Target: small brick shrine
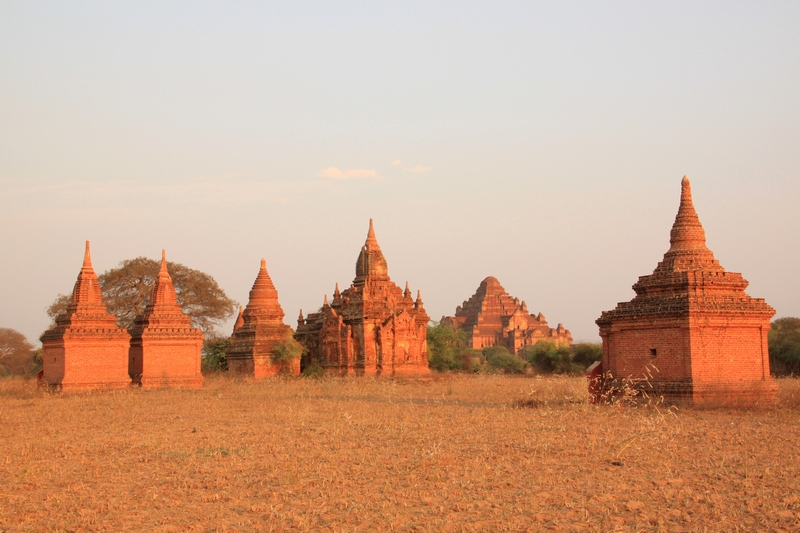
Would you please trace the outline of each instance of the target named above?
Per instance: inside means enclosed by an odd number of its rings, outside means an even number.
[[[356,265],[356,276],[351,286],[340,293],[337,282],[330,304],[326,295],[321,310],[304,318],[301,310],[295,337],[306,349],[302,363],[304,367],[312,363],[318,364],[328,372],[340,375],[425,375],[430,373],[427,356],[427,325],[429,321],[418,290],[416,300],[412,297],[407,283],[404,291],[389,279],[387,263],[376,238],[371,218],[367,239],[359,254]]]
[[[276,345],[292,334],[292,329],[283,323],[284,313],[278,301],[278,293],[266,269],[266,260],[262,258],[260,270],[249,294],[249,302],[236,321],[230,344],[226,350],[229,372],[247,375],[256,378],[272,377],[283,371],[296,375],[300,372],[299,361],[292,362],[290,368],[284,368],[279,364],[273,362],[272,353]]]
[[[191,318],[186,315],[178,304],[175,289],[167,268],[165,251],[162,251],[161,267],[148,304],[143,314],[138,316],[129,330],[131,337],[129,355],[129,370],[132,381],[143,388],[166,387],[197,388],[202,387],[201,358],[204,335],[200,329],[191,327]]]
[[[468,336],[468,346],[475,349],[497,346],[505,346],[511,353],[518,354],[521,349],[541,341],[551,341],[559,345],[571,345],[573,341],[571,334],[560,322],[556,328],[550,328],[544,316],[540,312],[537,316],[529,313],[525,302],[509,295],[495,277],[490,276],[484,279],[473,296],[456,309],[455,316],[443,317],[440,323],[449,324],[466,332]]]
[[[748,282],[738,273],[726,272],[706,246],[705,233],[693,206],[689,179],[683,177],[680,206],[671,232],[670,247],[652,274],[642,277],[632,286],[637,295],[629,302],[619,303],[614,310],[603,312],[597,322],[603,342],[602,370],[618,380],[628,377],[636,379],[650,373],[649,386],[645,383],[638,384],[651,394],[698,403],[720,403],[745,404],[772,400],[778,387],[770,375],[767,336],[774,311],[763,299],[753,298],[745,293]]]
[[[83,264],[73,289],[72,300],[65,313],[56,318],[55,324],[41,336],[43,352],[43,366],[41,385],[62,390],[84,390],[121,388],[128,387],[131,382],[128,370],[128,352],[130,336],[127,331],[117,326],[116,317],[108,311],[103,301],[98,279],[91,262],[90,244],[87,240]]]

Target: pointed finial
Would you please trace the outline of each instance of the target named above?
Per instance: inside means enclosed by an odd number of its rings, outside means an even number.
[[[406,281],[403,296],[407,298],[410,297],[410,290],[408,281]]]
[[[304,319],[304,317],[302,309],[300,309],[298,319],[298,321],[303,321]]]
[[[261,261],[261,265],[260,269],[262,270],[266,270],[266,262],[265,258],[262,258]]]
[[[415,307],[418,308],[422,306],[421,292],[419,289],[417,292],[417,297],[415,303]]]
[[[92,265],[90,251],[90,241],[86,239],[85,249],[85,253],[84,257],[83,266],[84,267],[92,268]]]
[[[334,295],[334,299],[338,299],[340,295],[340,291],[339,289],[338,282],[336,282],[335,285]]]
[[[329,303],[328,298],[326,293],[324,297],[323,307],[329,306]]]
[[[162,249],[162,255],[160,271],[162,273],[167,272],[166,257],[166,253],[165,249]]]
[[[670,241],[672,250],[681,249],[696,249],[705,250],[705,233],[693,204],[690,182],[687,176],[684,176],[681,181],[681,194],[679,210],[676,216],[675,221],[671,230]]]
[[[378,245],[374,229],[373,219],[370,218],[369,228],[365,246],[370,249],[370,245],[378,246]]]

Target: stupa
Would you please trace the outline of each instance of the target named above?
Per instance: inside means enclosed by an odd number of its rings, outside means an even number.
[[[550,328],[542,312],[537,315],[529,313],[526,302],[509,295],[495,277],[489,276],[482,281],[474,295],[457,308],[454,316],[442,317],[441,324],[449,324],[466,332],[468,336],[468,346],[475,349],[481,349],[494,346],[504,346],[512,353],[517,354],[525,347],[535,344],[540,341],[550,341],[558,345],[571,345],[573,341],[571,334],[560,322],[556,328]]]
[[[136,318],[129,331],[131,335],[129,355],[129,371],[133,382],[144,388],[167,387],[198,388],[202,386],[203,378],[201,371],[201,356],[204,335],[200,329],[191,327],[191,318],[184,313],[177,301],[177,295],[167,267],[165,251],[162,250],[161,267],[148,304],[143,314]]]
[[[311,364],[318,364],[330,374],[385,375],[396,376],[429,374],[426,337],[429,318],[425,311],[420,292],[413,298],[407,283],[404,291],[392,281],[388,274],[388,265],[376,238],[371,218],[367,238],[359,254],[356,265],[356,275],[350,287],[340,292],[337,282],[330,303],[326,295],[321,310],[304,318],[301,310],[295,338],[306,348],[302,363],[304,368]]]
[[[117,326],[116,317],[108,311],[103,301],[99,282],[91,263],[90,244],[87,239],[83,264],[73,289],[72,300],[65,313],[56,318],[55,324],[41,336],[43,352],[43,367],[41,385],[57,389],[70,390],[109,389],[128,387],[131,382],[128,371],[128,352],[130,336],[125,330]]]
[[[241,374],[256,378],[263,378],[277,375],[282,372],[298,375],[300,371],[299,361],[293,361],[287,368],[286,363],[277,363],[273,361],[273,351],[276,345],[291,336],[293,329],[283,323],[284,313],[278,301],[278,293],[267,271],[266,260],[262,258],[260,270],[249,295],[249,301],[241,315],[241,322],[237,319],[230,344],[226,350],[229,372]]]
[[[645,376],[652,376],[637,384],[652,395],[698,403],[746,404],[771,400],[778,388],[770,375],[767,336],[774,311],[763,299],[751,297],[744,292],[748,282],[738,273],[726,272],[706,246],[705,233],[693,205],[689,179],[683,177],[680,205],[670,236],[670,247],[652,274],[642,277],[632,286],[637,295],[629,302],[619,303],[614,310],[603,312],[597,322],[603,342],[602,370],[616,380],[631,378],[634,383]]]

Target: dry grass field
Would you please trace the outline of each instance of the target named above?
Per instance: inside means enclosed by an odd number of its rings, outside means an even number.
[[[201,391],[127,391],[70,395],[37,393],[32,381],[0,379],[0,531],[795,531],[800,529],[800,380],[781,380],[780,405],[760,410],[588,406],[584,379],[560,377],[451,376],[427,381],[398,381],[386,379],[279,379],[253,382],[212,375]]]

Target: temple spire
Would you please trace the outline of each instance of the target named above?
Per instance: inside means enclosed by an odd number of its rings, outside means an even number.
[[[411,292],[410,290],[408,281],[406,281],[403,296],[406,298],[410,298]]]
[[[671,230],[670,241],[671,246],[670,251],[687,250],[700,250],[707,251],[705,237],[705,233],[698,216],[693,205],[690,182],[688,177],[684,176],[681,182],[681,192],[680,207]]]
[[[97,276],[92,265],[90,251],[90,241],[86,240],[83,264],[73,289],[73,305],[84,304],[102,304],[102,296]]]
[[[177,304],[177,297],[172,280],[167,268],[166,254],[165,249],[162,249],[162,256],[159,274],[153,290],[151,305],[158,304]]]
[[[92,266],[90,250],[90,241],[86,239],[85,248],[84,260],[83,263],[82,268],[86,268],[90,269],[94,268]]]
[[[421,297],[421,292],[419,289],[417,292],[417,297],[414,306],[417,309],[422,307],[423,305],[423,303]]]
[[[376,249],[380,248],[375,234],[373,220],[374,219],[370,218],[369,227],[367,238],[365,244],[368,250]]]

